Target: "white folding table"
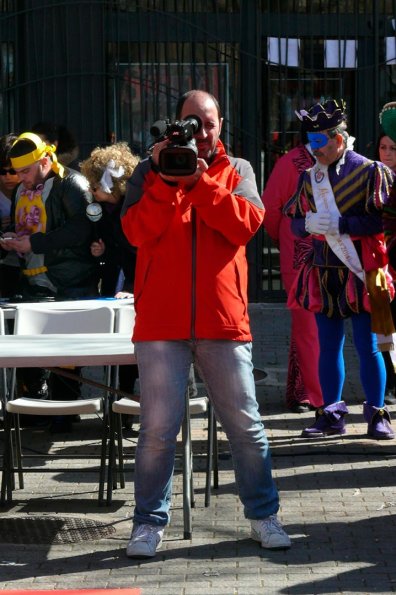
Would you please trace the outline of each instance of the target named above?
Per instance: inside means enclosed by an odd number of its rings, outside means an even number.
[[[124,334],[91,333],[87,334],[17,335],[4,335],[0,337],[0,368],[8,368],[33,367],[50,368],[62,366],[96,366],[109,365],[113,366],[136,363],[133,344],[130,333]],[[191,503],[192,493],[190,481],[191,473],[191,450],[183,460],[184,470],[183,493],[184,535],[187,539],[191,537],[192,530],[191,519]],[[185,439],[190,446],[190,420],[188,395],[186,395],[186,411],[183,423],[183,431],[187,433]],[[109,499],[112,482],[112,466],[110,463],[107,489]],[[116,386],[111,386],[108,390],[115,392]]]
[[[63,366],[88,366],[119,365],[136,363],[133,344],[131,340],[131,333],[118,334],[100,333],[89,333],[87,334],[58,334],[36,335],[5,335],[0,337],[0,368],[38,367],[43,368]]]
[[[133,344],[130,333],[121,334],[101,333],[89,333],[87,334],[54,334],[32,335],[1,335],[0,340],[0,368],[17,368],[26,367],[53,368],[65,366],[116,366],[126,364],[136,363]],[[108,488],[108,500],[111,496],[112,465],[109,463]],[[115,380],[112,379],[111,386],[102,386],[110,392],[116,392]],[[4,394],[4,411],[7,396]],[[79,380],[84,382],[84,378],[79,376]]]
[[[30,307],[48,309],[63,309],[72,310],[96,308],[106,306],[111,308],[116,311],[124,306],[129,306],[134,304],[134,296],[127,298],[93,298],[70,300],[66,300],[58,301],[54,300],[30,302],[26,301],[14,302],[10,300],[5,300],[0,302],[0,306],[2,309],[6,320],[14,319],[17,308]]]

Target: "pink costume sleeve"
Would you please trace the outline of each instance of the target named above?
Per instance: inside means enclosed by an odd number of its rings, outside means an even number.
[[[293,161],[295,149],[281,157],[274,166],[266,185],[262,196],[262,200],[266,211],[264,221],[264,225],[270,237],[275,240],[279,240],[279,229],[283,215],[282,214],[283,206],[296,190],[299,173]]]
[[[282,213],[283,207],[296,191],[300,173],[311,165],[312,161],[305,147],[301,144],[280,158],[273,169],[263,192],[262,199],[265,209],[265,215],[263,224],[271,239],[279,241],[280,255],[280,266],[284,285],[287,293],[296,272],[293,267],[296,237],[291,230],[291,218]]]

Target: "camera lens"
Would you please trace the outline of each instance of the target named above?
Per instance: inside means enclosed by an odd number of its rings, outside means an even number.
[[[177,154],[173,156],[174,165],[177,167],[179,167],[183,168],[187,166],[188,166],[188,160],[186,157],[188,156],[181,154]]]
[[[161,172],[166,175],[183,176],[191,175],[195,173],[197,166],[197,158],[196,151],[189,147],[182,147],[169,147],[165,148],[160,152],[159,159],[159,167]]]

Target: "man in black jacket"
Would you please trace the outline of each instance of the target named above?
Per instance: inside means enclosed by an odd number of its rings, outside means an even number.
[[[54,146],[48,144],[35,134],[28,132],[18,136],[9,153],[12,167],[16,172],[21,183],[16,192],[13,214],[14,231],[6,234],[6,239],[2,238],[1,245],[6,251],[15,251],[20,258],[22,277],[20,292],[26,301],[39,298],[52,297],[68,299],[98,295],[95,280],[96,265],[90,251],[92,236],[92,226],[86,215],[86,207],[91,198],[87,180],[79,173],[65,169],[57,160]],[[53,374],[49,381],[53,398],[59,400],[74,398],[79,395],[79,382],[67,381]],[[38,398],[46,394],[43,371],[32,370],[22,373],[27,395]],[[71,430],[69,418],[59,419],[54,418],[53,431]]]
[[[23,293],[27,298],[34,297],[55,296],[59,298],[72,298],[96,295],[95,278],[95,262],[90,252],[90,244],[92,240],[92,230],[90,222],[86,216],[86,207],[91,198],[86,179],[79,173],[66,170],[57,160],[54,145],[48,145],[38,136],[32,133],[24,133],[17,138],[9,153],[12,166],[16,171],[21,183],[17,190],[14,208],[14,218],[15,232],[6,235],[13,238],[2,241],[2,247],[6,250],[14,250],[21,256],[23,279]]]

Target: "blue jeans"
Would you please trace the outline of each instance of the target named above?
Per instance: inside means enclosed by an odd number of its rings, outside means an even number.
[[[272,477],[271,459],[268,442],[258,409],[256,398],[251,357],[251,344],[226,340],[180,341],[161,341],[137,342],[135,346],[139,372],[141,399],[141,425],[136,454],[135,477],[135,502],[134,522],[163,526],[168,524],[176,443],[184,413],[185,398],[191,362],[195,364],[206,385],[216,416],[225,432],[230,444],[239,496],[243,504],[246,518],[261,519],[277,512],[279,508],[279,496]]]

